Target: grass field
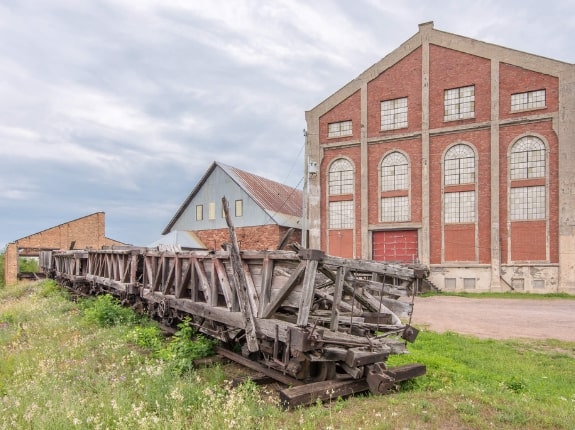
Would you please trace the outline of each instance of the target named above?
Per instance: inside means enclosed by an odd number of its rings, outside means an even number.
[[[415,344],[409,345],[410,355],[392,357],[390,364],[419,362],[427,365],[428,375],[403,384],[397,393],[381,397],[365,395],[290,411],[282,410],[277,403],[275,385],[259,387],[249,381],[233,389],[229,381],[242,370],[232,364],[223,364],[204,369],[190,369],[186,357],[210,347],[209,343],[187,344],[181,335],[170,342],[161,339],[155,326],[118,311],[111,312],[112,307],[104,302],[73,303],[51,282],[0,288],[0,429],[239,429],[575,429],[575,344],[556,341],[505,341],[481,340],[452,333],[441,334],[423,331]]]

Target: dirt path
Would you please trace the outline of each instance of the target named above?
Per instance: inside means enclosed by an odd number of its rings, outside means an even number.
[[[425,298],[421,297],[416,297],[412,321],[413,325],[439,332],[452,331],[458,333],[472,335],[482,338],[507,339],[511,338],[552,339],[575,342],[575,300],[550,299],[546,300],[528,299],[479,299],[471,298],[434,296]]]

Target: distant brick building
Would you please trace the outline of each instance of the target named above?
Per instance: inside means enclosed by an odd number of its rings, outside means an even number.
[[[294,229],[289,241],[301,242],[302,191],[215,161],[203,176],[163,231],[163,236],[178,231],[192,231],[202,241],[205,248],[219,250],[224,243],[230,243],[229,231],[223,214],[222,197],[226,197],[240,248],[257,250],[270,249],[277,249],[280,241],[289,229]]]
[[[19,270],[18,265],[19,256],[38,256],[41,250],[54,250],[85,249],[90,248],[99,249],[105,246],[120,245],[126,245],[121,242],[105,237],[105,212],[98,212],[93,214],[49,228],[40,232],[24,237],[8,244],[5,251],[5,281],[7,285],[17,282]]]
[[[318,175],[310,175],[309,207],[310,245],[335,255],[393,261],[418,260],[431,266],[431,279],[438,287],[448,290],[522,290],[534,292],[566,291],[575,292],[575,198],[575,65],[569,64],[436,30],[431,23],[424,23],[413,37],[307,113],[308,159],[318,165]]]

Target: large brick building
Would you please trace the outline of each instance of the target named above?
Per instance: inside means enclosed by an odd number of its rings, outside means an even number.
[[[564,291],[575,292],[575,200],[575,66],[434,29],[432,22],[419,25],[418,33],[306,114],[308,139],[307,158],[318,172],[309,176],[309,245],[335,255],[396,261],[418,260],[431,266],[431,281],[440,288],[448,290],[521,290],[535,292]]]

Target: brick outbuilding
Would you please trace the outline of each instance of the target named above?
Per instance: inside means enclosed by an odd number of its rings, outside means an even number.
[[[38,256],[40,251],[45,250],[91,249],[99,249],[105,246],[124,245],[124,243],[105,237],[105,212],[97,212],[44,230],[16,240],[7,245],[5,251],[5,281],[7,285],[17,282],[19,270],[18,265],[19,257],[31,257]]]
[[[307,113],[307,158],[314,167],[309,177],[309,245],[335,255],[391,261],[419,261],[431,266],[431,281],[444,290],[494,291],[519,290],[534,292],[575,291],[575,201],[572,194],[575,189],[575,65],[561,62],[434,29],[433,22],[421,24],[417,34]]]

